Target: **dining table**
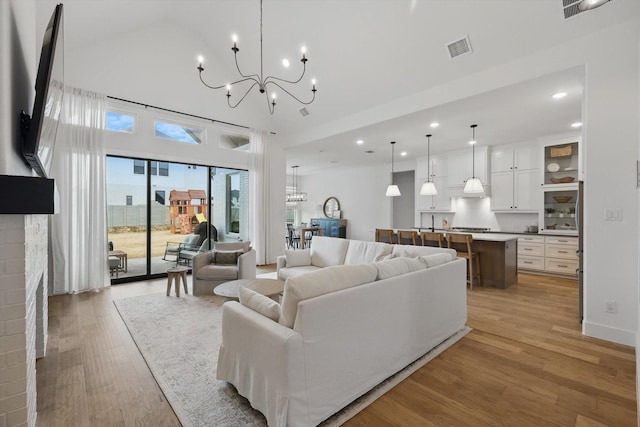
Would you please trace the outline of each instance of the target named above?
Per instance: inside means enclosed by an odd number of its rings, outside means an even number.
[[[293,227],[293,229],[300,237],[300,249],[305,249],[307,232],[310,235],[318,235],[322,236],[323,232],[322,228],[317,226],[299,226],[297,227]]]

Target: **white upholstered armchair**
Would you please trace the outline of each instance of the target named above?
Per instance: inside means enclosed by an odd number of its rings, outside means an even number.
[[[251,242],[215,242],[213,249],[194,256],[192,270],[192,287],[194,295],[212,295],[215,287],[219,284],[233,280],[252,278],[256,278],[256,255],[255,250],[250,247]],[[233,254],[237,252],[237,256]]]

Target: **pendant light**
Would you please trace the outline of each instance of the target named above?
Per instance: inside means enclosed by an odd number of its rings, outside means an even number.
[[[428,142],[428,153],[427,157],[428,171],[428,178],[427,182],[423,183],[420,191],[420,195],[429,196],[433,196],[438,194],[435,185],[431,180],[430,167],[430,140],[431,134],[426,135]]]
[[[385,196],[390,197],[394,197],[401,196],[400,190],[399,190],[398,186],[393,184],[394,166],[394,146],[396,142],[392,141],[390,143],[392,147],[392,154],[391,183],[387,188]]]
[[[472,131],[472,139],[470,143],[472,146],[472,177],[467,181],[463,190],[464,193],[472,194],[485,193],[480,179],[475,177],[475,146],[476,142],[475,137],[475,129],[478,125],[476,124],[471,125]]]

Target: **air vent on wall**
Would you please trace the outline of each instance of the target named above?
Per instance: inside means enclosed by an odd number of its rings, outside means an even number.
[[[455,41],[448,44],[447,46],[450,57],[452,59],[465,54],[472,52],[471,45],[467,35],[463,38]]]
[[[302,107],[298,110],[303,117],[308,116],[309,114],[308,110],[304,107]]]

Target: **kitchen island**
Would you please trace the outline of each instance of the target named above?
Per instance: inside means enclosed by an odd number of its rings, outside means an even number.
[[[517,267],[517,246],[518,236],[513,234],[471,233],[473,240],[471,247],[472,251],[479,254],[481,278],[482,280],[482,286],[490,286],[500,288],[506,288],[517,283],[518,278]],[[456,250],[466,252],[466,245],[456,243],[451,246]],[[436,229],[436,231],[445,233],[445,239],[447,234],[451,234],[454,232]],[[428,231],[423,228],[422,231]]]

